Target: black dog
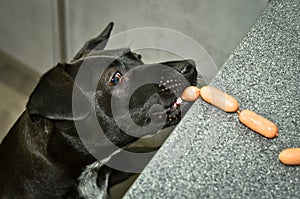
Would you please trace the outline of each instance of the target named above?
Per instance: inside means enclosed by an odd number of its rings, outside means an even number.
[[[116,120],[113,116],[111,105],[113,93],[120,104],[127,94],[123,91],[132,86],[127,71],[132,70],[132,78],[136,72],[156,66],[143,64],[141,57],[128,49],[110,50],[103,50],[109,37],[113,24],[111,23],[99,36],[87,42],[70,63],[59,64],[43,75],[30,97],[25,110],[4,139],[0,147],[0,198],[77,198],[102,196],[109,197],[108,188],[128,177],[126,173],[112,169],[97,160],[87,149],[87,145],[101,153],[101,160],[108,160],[114,154],[105,150],[111,146],[97,136],[94,140],[93,134],[89,135],[93,130],[89,123],[89,116],[95,114],[100,125],[108,139],[116,146],[123,149],[139,138],[128,134],[116,124]],[[165,109],[166,116],[164,128],[175,125],[179,122],[185,111],[189,108],[190,104],[184,102],[181,108],[171,108],[177,98],[175,93],[170,91],[171,86],[180,94],[188,84],[176,84],[177,76],[161,71],[159,84],[146,84],[131,94],[129,102],[129,109],[132,121],[139,126],[147,126],[150,122],[155,123],[156,118],[161,118],[162,112],[149,111],[153,104],[161,104]],[[98,82],[95,92],[74,84],[75,77],[83,64],[87,65],[92,69],[106,67],[100,78],[92,75],[89,78]],[[196,85],[197,72],[192,60],[184,60],[161,63],[177,71],[185,77],[190,85]],[[80,139],[75,125],[76,121],[85,121],[87,137],[98,142],[85,143]],[[96,182],[98,193],[85,193],[95,189],[86,188],[84,192],[82,188],[89,177]],[[74,114],[72,110],[72,97],[75,92],[81,109]],[[86,173],[89,167],[98,169],[91,169],[97,174],[96,178]],[[136,132],[139,137],[157,132]]]

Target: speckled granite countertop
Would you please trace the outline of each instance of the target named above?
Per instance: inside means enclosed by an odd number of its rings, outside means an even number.
[[[268,139],[261,136],[248,129],[239,123],[237,114],[228,114],[207,104],[200,99],[196,102],[162,147],[139,177],[135,183],[127,193],[125,198],[273,198],[300,198],[300,167],[291,167],[285,166],[278,161],[278,154],[282,149],[292,147],[300,147],[300,0],[272,0],[258,21],[225,64],[211,84],[234,96],[240,103],[240,110],[251,109],[275,122],[279,128],[279,137],[274,139]]]

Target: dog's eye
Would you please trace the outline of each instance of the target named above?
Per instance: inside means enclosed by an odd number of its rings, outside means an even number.
[[[113,73],[115,74],[113,75],[109,84],[110,86],[114,86],[118,84],[120,81],[121,83],[122,78],[122,74],[119,72],[115,72],[117,73]]]

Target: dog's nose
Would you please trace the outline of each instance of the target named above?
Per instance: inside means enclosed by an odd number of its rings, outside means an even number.
[[[177,63],[177,71],[181,73],[189,82],[191,85],[195,85],[197,81],[197,70],[195,66],[195,62],[193,60],[189,59],[185,60],[183,60]]]
[[[186,76],[188,76],[194,74],[195,70],[196,70],[195,67],[195,62],[192,60],[183,60],[180,64],[179,62],[179,66],[178,68],[180,73]]]

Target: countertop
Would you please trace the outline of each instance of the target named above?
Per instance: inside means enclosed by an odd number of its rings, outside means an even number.
[[[274,139],[268,139],[250,130],[239,122],[237,114],[225,113],[201,100],[197,100],[181,122],[175,129],[127,193],[124,198],[300,198],[300,166],[285,166],[279,162],[278,155],[282,149],[293,147],[300,147],[300,0],[272,0],[251,30],[245,37],[210,84],[222,90],[235,97],[240,103],[240,110],[249,109],[254,111],[269,119],[279,126],[279,136]]]

